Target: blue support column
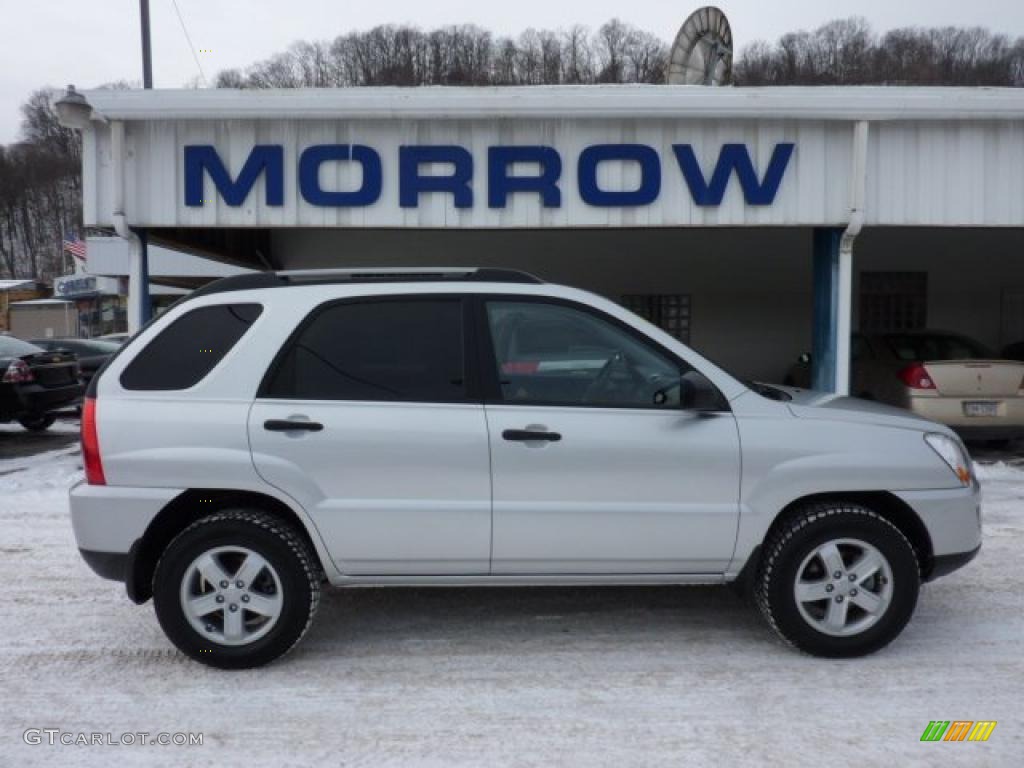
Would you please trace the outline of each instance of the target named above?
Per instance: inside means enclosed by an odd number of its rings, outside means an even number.
[[[836,360],[839,295],[839,257],[840,243],[843,230],[838,228],[815,228],[813,235],[813,327],[811,367],[811,385],[814,390],[836,392]]]

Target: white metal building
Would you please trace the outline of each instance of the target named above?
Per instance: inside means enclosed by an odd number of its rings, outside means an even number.
[[[713,88],[678,86],[563,86],[523,88],[448,88],[251,91],[91,91],[81,105],[65,99],[62,119],[84,130],[84,224],[147,232],[149,238],[257,269],[389,265],[481,265],[520,268],[610,296],[646,314],[740,375],[779,381],[797,355],[814,347],[817,384],[844,389],[849,331],[928,327],[959,331],[995,348],[1024,338],[1024,93],[1006,88]]]

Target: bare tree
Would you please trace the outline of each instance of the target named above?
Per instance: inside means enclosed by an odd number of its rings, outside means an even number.
[[[863,18],[854,18],[830,22],[813,31],[801,31],[784,35],[773,45],[760,41],[747,46],[738,58],[734,68],[737,83],[744,85],[766,85],[875,84],[1024,86],[1024,43],[982,28],[900,28],[878,37]]]

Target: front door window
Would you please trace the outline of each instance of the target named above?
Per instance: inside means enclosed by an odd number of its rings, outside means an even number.
[[[626,330],[591,313],[565,305],[536,302],[494,301],[487,303],[487,313],[494,350],[502,401],[510,403],[540,405],[568,405],[600,407],[679,408],[681,369],[679,362],[648,345]]]

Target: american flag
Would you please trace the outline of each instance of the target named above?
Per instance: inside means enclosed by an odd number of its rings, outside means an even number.
[[[86,260],[86,242],[83,240],[76,237],[74,240],[64,239],[63,243],[63,247],[65,251],[70,253],[77,258],[82,260]]]

